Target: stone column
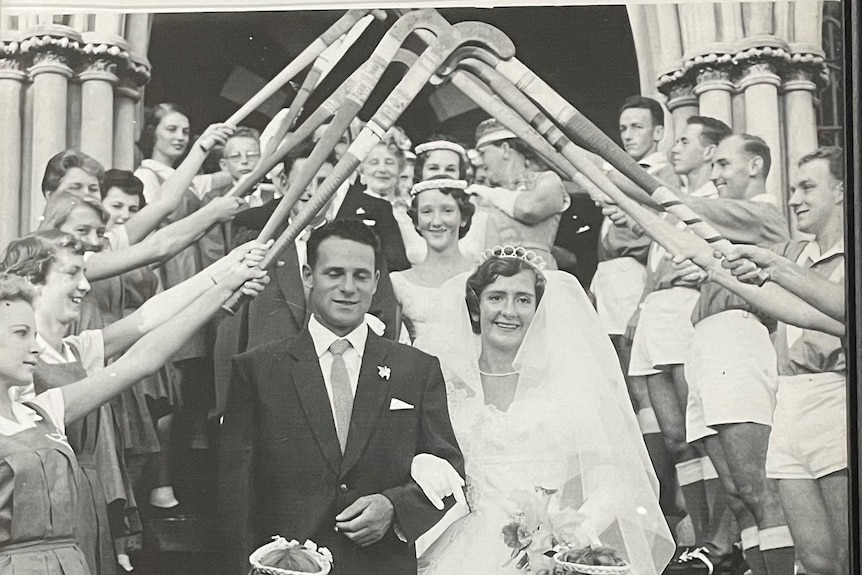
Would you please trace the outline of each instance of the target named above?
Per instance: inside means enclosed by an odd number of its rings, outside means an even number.
[[[22,232],[19,228],[21,217],[20,191],[22,176],[22,147],[23,125],[22,118],[24,85],[27,81],[27,74],[21,70],[20,44],[14,39],[12,33],[3,33],[7,37],[0,45],[0,100],[3,104],[0,108],[0,206],[0,249]]]
[[[674,132],[677,135],[681,134],[685,127],[689,117],[699,114],[698,99],[693,93],[693,86],[688,83],[677,83],[670,86],[666,93],[668,96],[667,106],[673,118]]]
[[[99,161],[106,169],[113,167],[114,144],[114,87],[120,81],[116,73],[119,63],[130,60],[126,44],[121,37],[87,32],[83,37],[86,44],[83,50],[86,58],[84,70],[79,73],[82,89],[81,134],[81,150]]]
[[[66,148],[67,106],[68,83],[73,74],[72,68],[81,39],[79,34],[69,27],[55,25],[47,27],[36,27],[22,43],[22,52],[28,54],[33,63],[29,70],[33,85],[33,131],[31,177],[32,188],[29,192],[30,216],[30,228],[35,228],[43,210],[44,202],[40,186],[48,159]]]
[[[780,125],[778,91],[781,81],[776,72],[776,65],[770,61],[750,61],[743,70],[743,75],[739,83],[739,89],[744,93],[745,102],[746,133],[763,138],[769,146],[772,157],[772,168],[766,182],[767,192],[775,197],[777,204],[786,208],[784,164],[783,158],[784,154]]]
[[[792,182],[798,160],[805,155],[815,150],[818,146],[817,127],[814,104],[814,97],[817,87],[810,72],[802,69],[796,69],[791,72],[781,87],[784,95],[784,116],[786,133],[788,170]]]
[[[730,70],[728,66],[708,66],[699,70],[697,74],[697,83],[693,90],[693,94],[698,97],[700,115],[718,119],[733,128],[733,121],[732,95],[735,91],[735,87],[730,78]]]

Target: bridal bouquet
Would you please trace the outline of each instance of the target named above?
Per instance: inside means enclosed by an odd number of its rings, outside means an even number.
[[[302,544],[295,540],[287,540],[279,536],[275,536],[272,541],[253,552],[249,559],[252,566],[252,572],[256,575],[294,575],[303,574],[326,575],[330,572],[333,559],[329,550],[324,547],[319,547],[313,542],[309,540]]]
[[[544,575],[551,575],[564,572],[554,563],[553,556],[560,551],[583,541],[582,527],[586,518],[582,513],[561,504],[557,489],[548,489],[538,486],[532,491],[518,491],[509,496],[509,520],[502,528],[502,535],[504,542],[511,550],[511,555],[504,567],[514,563],[517,569]]]

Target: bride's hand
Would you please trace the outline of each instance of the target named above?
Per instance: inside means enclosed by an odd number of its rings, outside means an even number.
[[[446,496],[453,495],[457,501],[466,504],[466,500],[463,490],[464,480],[447,460],[425,453],[414,456],[411,466],[411,476],[420,487],[432,504],[441,511],[444,507],[443,500]]]

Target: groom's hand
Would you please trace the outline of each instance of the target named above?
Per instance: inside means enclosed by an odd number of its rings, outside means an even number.
[[[336,530],[341,532],[353,542],[363,547],[376,543],[382,538],[392,525],[394,514],[394,508],[391,502],[386,496],[379,494],[372,494],[358,499],[336,516]]]

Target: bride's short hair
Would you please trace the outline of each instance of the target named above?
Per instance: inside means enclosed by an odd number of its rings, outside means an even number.
[[[545,290],[546,280],[544,276],[530,264],[520,258],[493,256],[483,262],[466,281],[466,301],[473,333],[477,334],[481,333],[480,323],[479,298],[483,291],[500,277],[512,277],[525,270],[531,271],[535,275],[536,305],[540,303]]]

